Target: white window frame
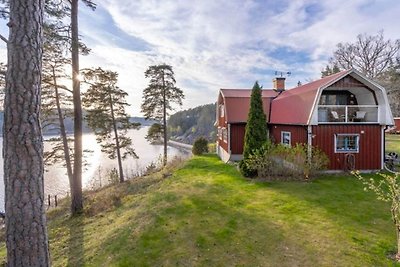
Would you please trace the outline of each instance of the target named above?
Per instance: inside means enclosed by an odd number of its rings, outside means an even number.
[[[285,131],[281,131],[281,144],[285,145],[290,147],[291,145],[291,132]],[[289,143],[286,143],[284,142],[285,138],[284,140],[284,135],[286,135],[287,133],[288,137]]]
[[[354,134],[348,133],[350,134],[345,133],[347,134],[335,134],[334,143],[334,149],[335,153],[359,153],[360,134]],[[338,149],[337,144],[338,140],[339,139],[337,138],[341,136],[349,136],[356,137],[356,141],[355,146],[356,144],[356,149],[350,149],[342,150]]]
[[[220,117],[224,117],[225,113],[224,115],[224,105],[222,104],[220,104],[219,109],[219,113]]]

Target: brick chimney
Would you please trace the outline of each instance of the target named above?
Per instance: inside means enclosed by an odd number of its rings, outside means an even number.
[[[285,77],[277,77],[273,79],[273,89],[276,91],[280,92],[285,90]]]

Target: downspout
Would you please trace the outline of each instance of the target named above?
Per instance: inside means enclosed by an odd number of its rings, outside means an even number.
[[[385,159],[386,144],[385,139],[385,131],[388,127],[387,124],[386,126],[382,126],[381,129],[382,129],[381,136],[382,134],[381,143],[381,169],[384,169]]]
[[[307,135],[308,139],[307,143],[308,141],[307,148],[307,155],[308,161],[310,164],[312,157],[312,127],[313,126],[309,125],[307,127]]]
[[[227,140],[228,148],[228,152],[231,156],[232,155],[231,150],[231,131],[230,133],[231,127],[230,128],[231,124],[227,124],[228,128],[227,126],[228,136]]]

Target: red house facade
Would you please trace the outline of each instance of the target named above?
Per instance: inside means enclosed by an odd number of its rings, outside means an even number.
[[[344,170],[350,166],[360,170],[377,170],[383,168],[384,158],[384,132],[388,125],[394,124],[385,89],[354,70],[347,70],[289,90],[284,89],[284,78],[275,78],[273,89],[262,91],[263,108],[267,118],[270,138],[275,142],[291,146],[300,143],[308,144],[310,149],[317,147],[324,151],[330,159],[329,170]],[[218,96],[216,125],[218,129],[217,152],[223,161],[236,161],[242,159],[245,128],[250,102],[251,89],[221,89]]]

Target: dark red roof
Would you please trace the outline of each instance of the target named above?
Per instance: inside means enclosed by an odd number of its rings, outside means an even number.
[[[227,123],[245,123],[247,120],[248,114],[250,107],[250,103],[251,89],[221,89],[221,94],[224,99],[225,107],[225,116]],[[267,118],[269,117],[270,105],[272,99],[277,96],[278,93],[276,91],[269,89],[263,89],[262,92],[263,104],[263,108]]]
[[[319,88],[327,86],[351,72],[351,70],[346,70],[323,78],[298,87],[282,92],[272,103],[270,123],[279,124],[296,124],[307,125],[315,102],[317,97]]]
[[[279,124],[288,124],[307,125],[309,121],[314,105],[317,100],[318,92],[321,87],[327,87],[341,78],[352,72],[352,70],[347,70],[323,78],[295,88],[284,91],[279,93],[271,89],[262,89],[263,107],[268,120],[270,117],[270,123]],[[251,89],[221,89],[219,94],[224,98],[225,108],[225,115],[227,123],[235,123],[246,122],[250,105],[250,101]],[[271,115],[269,113],[271,109]]]

